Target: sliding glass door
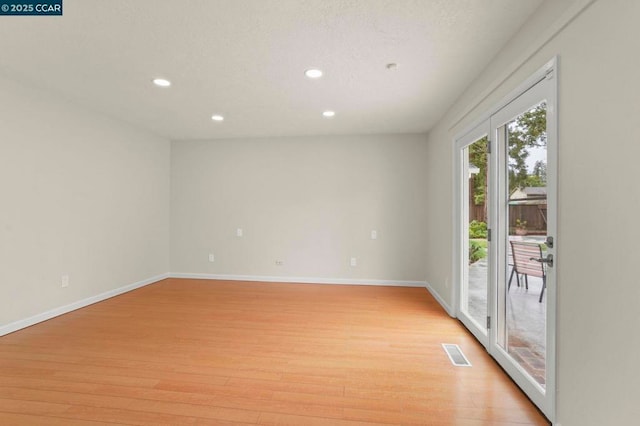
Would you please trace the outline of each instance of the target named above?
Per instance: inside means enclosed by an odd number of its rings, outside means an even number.
[[[557,260],[554,256],[557,245],[556,234],[556,163],[557,159],[555,61],[551,61],[483,121],[457,139],[455,144],[457,197],[456,255],[457,313],[461,320],[540,409],[552,420],[554,415],[555,381],[555,293]]]

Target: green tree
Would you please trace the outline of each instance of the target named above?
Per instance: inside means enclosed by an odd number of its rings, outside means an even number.
[[[509,161],[508,165],[509,181],[509,190],[510,192],[519,187],[532,186],[543,186],[546,181],[546,165],[542,162],[537,162],[532,174],[530,175],[527,169],[526,161],[529,155],[529,148],[536,147],[546,147],[547,140],[546,127],[546,102],[543,102],[519,116],[507,126],[508,130],[508,147]]]
[[[542,186],[546,185],[547,179],[547,166],[546,162],[542,161],[536,161],[535,166],[534,164],[533,175],[541,180],[539,181],[544,185],[539,185]]]
[[[547,140],[546,129],[546,103],[543,102],[521,115],[507,125],[509,146],[508,147],[509,160],[508,164],[509,184],[509,193],[519,187],[539,187],[546,186],[546,163],[542,161],[537,161],[531,174],[527,168],[527,159],[529,155],[529,149],[533,147],[546,147]],[[486,223],[486,198],[488,183],[488,140],[486,136],[468,146],[469,162],[480,170],[474,175],[473,188],[474,201],[476,205],[485,205],[484,219]]]
[[[483,221],[486,222],[486,208],[485,199],[487,191],[488,179],[487,169],[488,153],[488,141],[487,137],[483,137],[469,146],[468,148],[469,156],[469,162],[478,168],[479,172],[474,175],[473,186],[474,203],[477,205],[484,205],[485,207]]]

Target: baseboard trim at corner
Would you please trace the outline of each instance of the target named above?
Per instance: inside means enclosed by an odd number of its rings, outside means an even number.
[[[195,273],[171,273],[170,278],[201,279],[238,281],[271,282],[310,284],[345,285],[395,286],[402,287],[427,287],[426,281],[379,280],[375,279],[353,279],[331,278],[307,277],[271,276],[237,275]]]
[[[0,336],[2,336],[28,327],[64,314],[68,313],[122,294],[145,286],[170,277],[170,273],[165,273],[152,277],[121,287],[66,305],[17,321],[8,324],[0,327]]]
[[[446,303],[442,297],[435,291],[430,283],[426,283],[426,287],[429,292],[436,300],[445,310],[449,316],[455,318],[455,315],[453,310],[450,305]]]

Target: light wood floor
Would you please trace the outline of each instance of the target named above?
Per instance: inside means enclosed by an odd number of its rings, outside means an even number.
[[[425,289],[415,288],[259,283],[169,279],[0,338],[0,425],[21,425],[133,424],[138,425],[225,425],[248,424],[309,426],[390,424],[415,425],[547,425],[545,419],[457,321],[450,319]],[[441,347],[442,343],[458,343],[472,363],[473,368],[453,367]]]

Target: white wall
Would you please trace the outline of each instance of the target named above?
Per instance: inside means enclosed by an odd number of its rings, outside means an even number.
[[[452,266],[451,239],[453,232],[452,213],[452,139],[456,134],[553,56],[559,54],[559,219],[557,267],[558,275],[558,394],[557,423],[566,426],[636,424],[640,415],[640,407],[636,400],[640,368],[637,361],[640,345],[637,335],[640,324],[640,280],[636,264],[639,254],[640,231],[637,226],[640,197],[638,189],[638,160],[640,154],[640,81],[637,74],[640,64],[638,53],[640,2],[621,0],[599,0],[590,6],[549,42],[522,63],[522,52],[536,46],[536,41],[571,2],[547,1],[535,17],[477,80],[429,135],[427,192],[430,207],[428,224],[427,277],[442,298],[452,305],[450,279]],[[487,87],[492,87],[503,77],[507,78],[458,124],[462,113],[482,99]],[[510,76],[504,72],[519,61],[522,65]]]
[[[181,141],[172,143],[171,236],[171,271],[180,273],[325,278],[424,281],[426,198],[424,194],[426,135],[383,135],[377,136],[277,138],[203,141]],[[244,228],[244,236],[238,239],[234,233],[238,227]],[[357,257],[358,267],[349,267],[350,257]],[[378,230],[378,240],[370,238],[370,230]],[[215,263],[208,262],[208,253],[215,253]],[[282,260],[285,265],[277,266],[275,260]]]
[[[27,88],[0,78],[0,248],[0,327],[127,285],[169,272],[169,142],[60,100],[58,96]],[[70,286],[61,289],[61,277],[69,274]]]

